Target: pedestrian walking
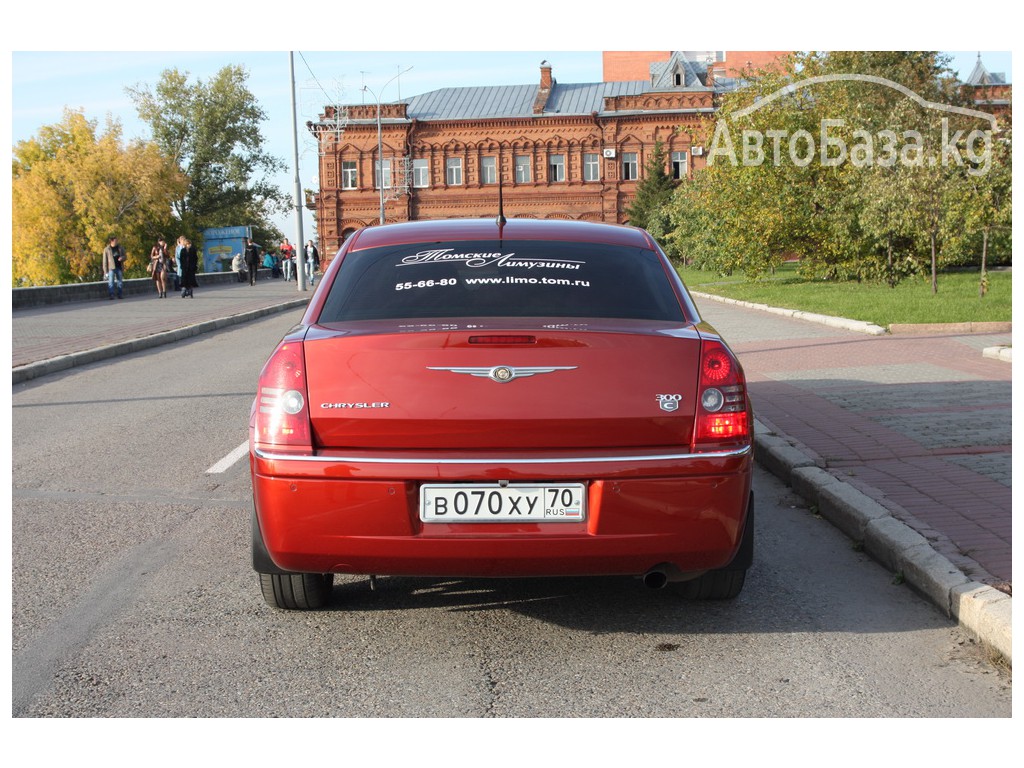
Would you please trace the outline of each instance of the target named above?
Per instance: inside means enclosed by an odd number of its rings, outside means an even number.
[[[256,282],[257,272],[259,265],[260,246],[246,237],[245,256],[246,263],[249,274],[249,280],[250,286],[255,286]]]
[[[194,298],[193,289],[198,286],[197,278],[198,260],[198,255],[195,247],[189,239],[183,238],[184,241],[179,260],[179,265],[181,269],[181,298]]]
[[[312,286],[315,284],[315,277],[319,267],[319,255],[318,250],[312,240],[308,240],[305,249],[305,264],[309,285]]]
[[[161,238],[156,243],[151,250],[151,260],[147,269],[151,275],[159,298],[166,298],[167,279],[170,272],[171,260],[168,253],[166,242]]]
[[[279,248],[281,254],[281,258],[284,270],[285,280],[291,280],[296,268],[295,255],[295,249],[285,237]],[[294,276],[297,278],[297,274]]]
[[[123,272],[126,255],[116,236],[108,238],[108,243],[104,250],[102,258],[102,268],[108,283],[108,297],[111,301],[115,298],[115,285],[117,299],[123,299]]]

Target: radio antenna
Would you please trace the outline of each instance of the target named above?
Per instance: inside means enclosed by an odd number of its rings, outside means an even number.
[[[503,179],[502,156],[499,148],[498,167],[498,213],[496,222],[499,227],[499,237],[500,235],[500,230],[507,221],[503,209]]]

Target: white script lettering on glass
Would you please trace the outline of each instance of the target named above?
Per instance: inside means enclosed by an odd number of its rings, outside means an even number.
[[[470,268],[478,268],[490,266],[505,267],[578,270],[585,262],[583,261],[539,258],[535,259],[518,257],[513,253],[454,253],[451,248],[420,251],[416,254],[404,257],[397,266],[408,266],[439,262],[460,261]]]

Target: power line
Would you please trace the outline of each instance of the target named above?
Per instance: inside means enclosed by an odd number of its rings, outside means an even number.
[[[328,103],[332,103],[332,97],[321,84],[309,65],[301,51],[296,51],[309,72],[312,79],[321,90],[328,101]]]

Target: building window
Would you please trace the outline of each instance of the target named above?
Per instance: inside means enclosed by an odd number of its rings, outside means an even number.
[[[677,180],[687,178],[688,162],[688,152],[679,151],[671,153],[671,158],[672,178]]]
[[[638,177],[638,154],[635,152],[622,152],[622,180],[636,180]]]
[[[481,165],[480,180],[482,184],[497,184],[497,166],[496,162],[497,158],[493,156],[485,156],[481,158]]]
[[[413,159],[412,163],[413,183],[413,187],[418,188],[425,188],[429,186],[429,161],[425,158],[420,159]]]
[[[584,181],[600,181],[600,156],[596,153],[585,153],[583,156],[583,175]]]
[[[342,161],[342,189],[356,189],[358,181],[357,168],[357,163],[354,161]]]
[[[549,182],[565,182],[565,156],[561,154],[556,154],[549,157],[549,165],[548,178]]]
[[[386,189],[391,188],[391,160],[384,160],[382,165],[381,161],[375,161],[375,180],[376,188],[380,189],[382,187]],[[383,184],[382,181],[382,168],[383,170]]]
[[[448,158],[446,161],[446,183],[450,186],[462,185],[462,162],[461,158]]]
[[[529,183],[531,180],[531,165],[530,156],[526,155],[516,155],[514,160],[515,166],[515,171],[516,183]]]

